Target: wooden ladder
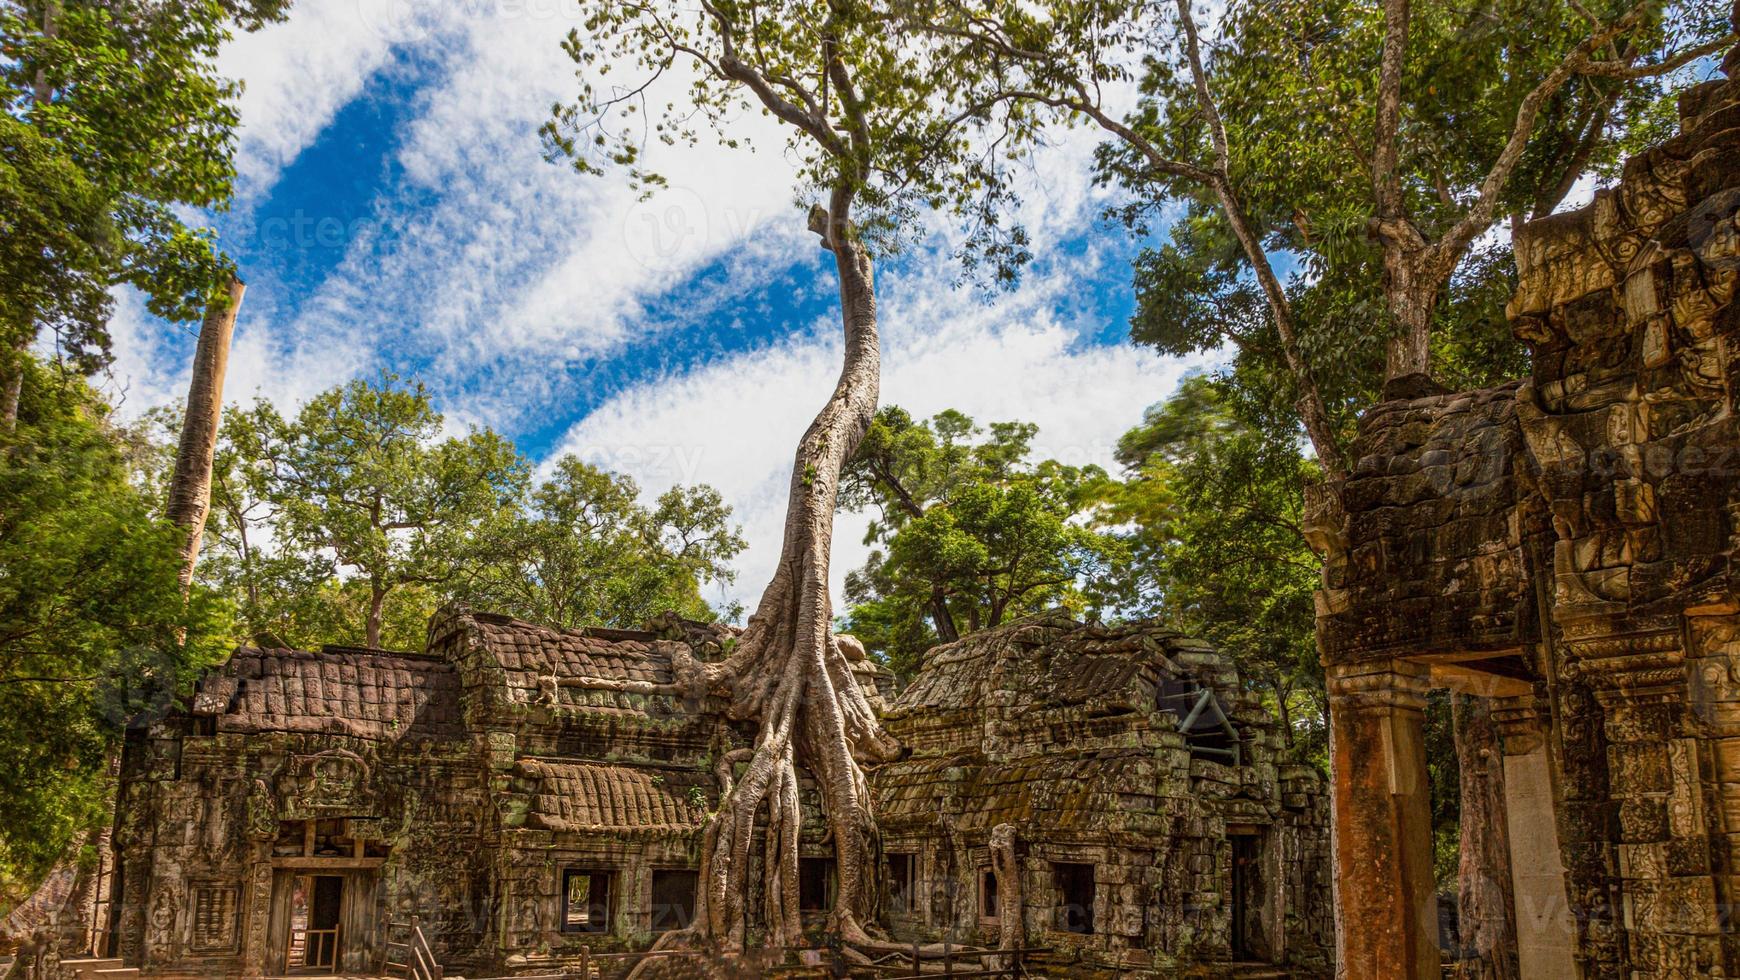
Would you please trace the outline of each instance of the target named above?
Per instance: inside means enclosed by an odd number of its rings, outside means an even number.
[[[407,921],[390,921],[390,932],[385,947],[385,959],[382,971],[386,976],[414,980],[442,980],[443,968],[434,956],[417,916],[413,916]]]

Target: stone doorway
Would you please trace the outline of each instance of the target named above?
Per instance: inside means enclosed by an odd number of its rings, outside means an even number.
[[[1230,889],[1230,947],[1233,960],[1244,962],[1268,962],[1272,960],[1273,952],[1265,922],[1266,900],[1266,885],[1262,857],[1262,837],[1254,831],[1235,832],[1229,831],[1229,841],[1231,846]]]
[[[342,912],[344,904],[345,878],[335,875],[297,874],[291,885],[287,942],[285,955],[286,971],[292,973],[334,973],[340,962],[340,945],[343,937]]]

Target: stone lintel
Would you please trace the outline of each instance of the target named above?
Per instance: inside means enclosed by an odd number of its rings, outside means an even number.
[[[1431,668],[1428,664],[1394,658],[1381,660],[1334,665],[1327,668],[1327,689],[1330,698],[1342,712],[1372,709],[1395,709],[1423,711],[1427,694],[1432,687]]]

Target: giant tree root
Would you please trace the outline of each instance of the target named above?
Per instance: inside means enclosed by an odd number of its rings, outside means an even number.
[[[726,756],[718,766],[721,800],[704,831],[695,928],[725,949],[744,949],[748,938],[747,881],[752,841],[762,811],[765,947],[793,947],[802,943],[798,879],[800,764],[818,783],[836,857],[837,896],[828,927],[849,942],[869,939],[859,924],[874,914],[876,831],[863,764],[891,760],[900,746],[884,732],[851,669],[850,657],[832,635],[828,571],[840,472],[871,422],[878,399],[880,358],[871,258],[847,218],[855,191],[850,181],[833,188],[828,209],[814,208],[810,225],[836,259],[844,332],[844,361],[834,392],[802,437],[794,460],[779,564],[749,623],[724,661],[703,662],[683,647],[673,654],[674,688],[687,695],[722,698],[732,720],[754,720],[758,730],[753,748]],[[585,677],[567,682],[583,687],[610,683]],[[663,685],[639,693],[676,693]]]

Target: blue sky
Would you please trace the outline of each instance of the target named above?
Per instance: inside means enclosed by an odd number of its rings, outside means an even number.
[[[222,53],[222,69],[243,81],[236,207],[211,219],[248,282],[226,394],[231,404],[265,396],[289,410],[319,390],[385,369],[426,381],[454,429],[486,424],[510,436],[539,463],[571,451],[635,477],[650,496],[677,482],[711,482],[731,501],[750,541],[737,585],[719,596],[753,602],[775,558],[791,450],[838,374],[833,270],[804,228],[780,131],[758,116],[740,120],[755,149],[661,148],[652,160],[671,186],[642,202],[621,175],[588,178],[543,160],[535,132],[553,101],[573,94],[575,80],[557,42],[575,19],[561,0],[298,0],[289,22],[236,40]],[[1183,364],[1126,343],[1132,242],[1097,216],[1108,200],[1089,178],[1092,132],[1063,132],[1035,164],[1023,211],[1039,258],[1016,288],[993,295],[958,287],[943,237],[878,267],[884,355],[883,400],[926,415],[953,406],[985,422],[1020,417],[1040,424],[1040,451],[1075,461],[1108,462],[1114,439],[1201,361]],[[191,335],[148,318],[134,297],[122,296],[116,325],[119,359],[115,380],[130,411],[182,398]],[[862,559],[862,522],[845,519],[836,540],[835,581]]]

